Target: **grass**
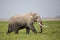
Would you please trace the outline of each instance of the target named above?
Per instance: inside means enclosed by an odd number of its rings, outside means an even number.
[[[0,40],[60,40],[60,21],[43,21],[43,24],[47,25],[49,27],[43,27],[43,33],[40,33],[34,34],[31,30],[29,34],[24,33],[26,32],[25,29],[21,30],[19,30],[19,34],[16,34],[13,32],[7,35],[5,34],[7,31],[8,26],[8,22],[6,21],[0,21]],[[38,33],[40,30],[38,23],[35,23],[34,25]]]

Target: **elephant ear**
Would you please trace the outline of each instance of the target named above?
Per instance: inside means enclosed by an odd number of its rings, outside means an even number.
[[[33,16],[34,19],[37,19],[38,17],[37,13],[34,13]]]

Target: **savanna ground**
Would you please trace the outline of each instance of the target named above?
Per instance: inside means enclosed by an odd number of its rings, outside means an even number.
[[[26,32],[25,29],[19,31],[19,34],[16,34],[13,32],[7,35],[5,34],[7,31],[8,26],[8,22],[6,21],[0,21],[0,40],[60,40],[60,21],[43,21],[43,24],[47,25],[49,27],[43,27],[43,33],[39,33],[40,29],[38,23],[36,23],[34,24],[35,28],[36,29],[38,33],[36,34],[34,34],[31,30],[29,34],[24,33]]]

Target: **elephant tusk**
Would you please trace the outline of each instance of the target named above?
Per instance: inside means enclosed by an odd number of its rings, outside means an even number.
[[[43,26],[43,25],[39,23],[39,25]]]
[[[49,26],[43,25],[39,23],[40,26],[44,27],[48,27]]]

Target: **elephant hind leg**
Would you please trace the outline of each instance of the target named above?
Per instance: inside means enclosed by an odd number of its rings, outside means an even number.
[[[17,27],[15,27],[14,30],[15,34],[18,34],[18,30],[19,31]]]
[[[13,30],[11,25],[9,23],[8,28],[8,30],[6,34],[8,34],[12,32]]]
[[[14,30],[15,34],[18,34],[18,30]]]
[[[9,31],[5,34],[8,34],[12,32],[12,30],[7,30]]]
[[[16,25],[15,24],[14,29],[15,34],[18,34],[19,28],[19,27],[20,26]]]

